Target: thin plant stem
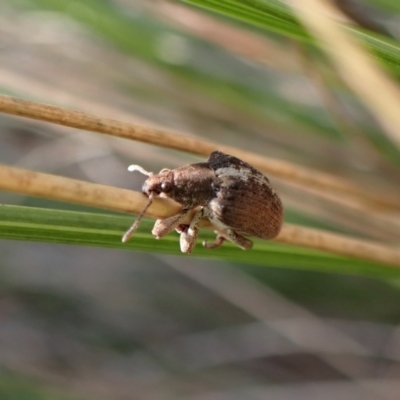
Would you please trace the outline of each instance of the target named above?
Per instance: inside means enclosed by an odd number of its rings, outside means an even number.
[[[400,136],[398,128],[400,124],[400,91],[397,84],[363,48],[349,33],[344,26],[336,21],[343,20],[344,14],[328,0],[292,0],[290,4],[300,20],[320,42],[322,48],[328,56],[342,78],[375,117],[393,144],[400,148]]]
[[[21,194],[55,200],[114,211],[129,213],[138,214],[145,208],[148,202],[148,198],[142,193],[133,191],[54,175],[38,172],[2,165],[0,165],[0,190],[8,191]],[[172,200],[166,199],[161,199],[157,197],[147,211],[145,215],[155,218],[165,218],[180,211],[180,206]]]
[[[147,197],[141,193],[48,174],[6,166],[0,166],[0,189],[27,195],[39,197],[122,212],[140,214],[145,208],[149,201]],[[325,251],[336,254],[400,267],[400,249],[382,244],[324,231],[285,223],[280,233],[275,240],[283,243]],[[171,200],[157,197],[148,209],[146,215],[155,218],[165,218],[177,214],[180,210],[180,206]],[[185,222],[189,222],[194,215],[190,215]],[[205,221],[204,226],[210,227],[209,222]]]
[[[71,127],[143,142],[205,156],[217,149],[245,160],[265,173],[312,188],[322,191],[328,191],[340,195],[346,194],[356,199],[362,205],[369,208],[388,211],[400,211],[400,203],[397,198],[385,196],[369,191],[350,181],[284,161],[266,157],[232,147],[160,129],[123,122],[82,112],[7,96],[0,94],[0,112]]]

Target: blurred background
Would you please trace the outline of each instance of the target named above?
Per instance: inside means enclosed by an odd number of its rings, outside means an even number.
[[[400,388],[400,293],[398,280],[325,272],[322,264],[318,270],[282,268],[265,259],[265,267],[234,264],[186,257],[41,243],[1,240],[0,251],[0,399],[154,399],[222,400],[227,399],[397,399]],[[316,53],[286,36],[256,28],[179,2],[139,0],[3,0],[0,4],[0,93],[72,108],[120,120],[156,126],[223,143],[353,179],[377,192],[397,194],[399,177],[400,153]],[[153,171],[201,160],[193,155],[0,114],[0,163],[126,188],[140,190],[144,177],[126,172],[126,167],[133,162]],[[271,177],[285,201],[286,221],[399,243],[398,226],[364,214],[360,210]],[[397,0],[335,2],[347,11],[355,10],[378,35],[397,41],[399,33],[400,7]],[[0,203],[77,210],[81,208],[0,192]]]

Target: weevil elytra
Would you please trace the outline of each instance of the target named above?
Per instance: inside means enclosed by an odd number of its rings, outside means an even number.
[[[210,248],[217,248],[227,239],[243,249],[248,249],[252,248],[252,242],[245,236],[252,236],[264,239],[271,239],[278,235],[282,224],[283,216],[283,207],[280,199],[272,187],[268,178],[259,171],[247,163],[233,156],[225,154],[219,151],[213,151],[206,162],[187,165],[173,170],[163,169],[157,174],[150,173],[138,166],[131,166],[129,170],[136,170],[149,176],[142,186],[142,192],[149,197],[149,202],[130,229],[124,235],[122,241],[127,241],[137,228],[141,219],[156,195],[171,198],[182,205],[182,209],[180,213],[169,218],[157,220],[153,228],[152,233],[158,240],[175,229],[180,235],[180,247],[182,252],[190,253],[196,244],[199,228],[199,223],[202,218],[207,218],[215,228],[217,236],[213,243],[203,242],[203,246]],[[199,208],[188,226],[182,223],[190,211]]]

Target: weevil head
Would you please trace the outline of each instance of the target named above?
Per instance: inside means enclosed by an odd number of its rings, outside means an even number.
[[[172,170],[168,169],[161,170],[160,173],[150,176],[144,183],[141,191],[148,196],[152,193],[161,197],[167,197],[172,199],[179,203],[185,208],[192,208],[207,204],[213,196],[213,191],[212,182],[216,179],[214,171],[209,167],[207,163],[200,163],[196,164],[192,164]]]
[[[169,195],[173,191],[174,185],[174,175],[173,170],[167,169],[163,169],[157,174],[150,176],[144,183],[142,187],[142,192],[148,196],[152,194],[158,195],[162,197],[170,197]]]

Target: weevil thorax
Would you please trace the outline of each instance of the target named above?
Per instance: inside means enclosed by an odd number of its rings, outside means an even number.
[[[153,193],[162,197],[166,197],[171,198],[182,205],[185,208],[192,208],[208,204],[213,196],[213,182],[217,179],[214,170],[206,163],[198,163],[184,166],[173,170],[167,169],[162,169],[159,173],[149,177],[144,183],[142,188],[142,192],[149,196]]]

